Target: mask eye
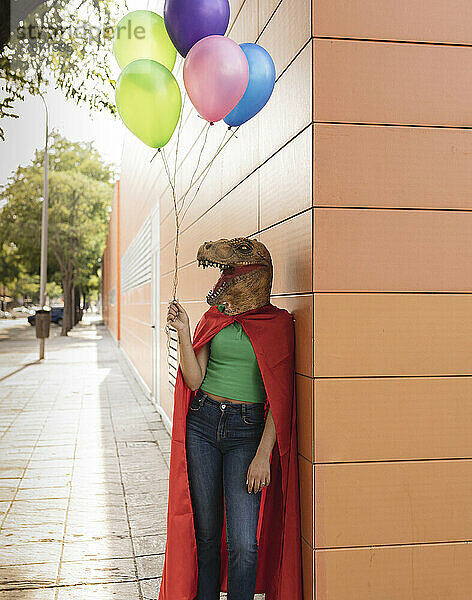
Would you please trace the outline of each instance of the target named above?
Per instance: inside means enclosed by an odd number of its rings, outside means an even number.
[[[244,254],[248,254],[251,253],[251,248],[248,244],[242,243],[244,244],[240,244],[237,248],[237,250]]]

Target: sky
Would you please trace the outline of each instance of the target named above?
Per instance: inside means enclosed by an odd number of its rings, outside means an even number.
[[[92,142],[97,150],[105,161],[120,166],[122,147],[125,128],[120,119],[105,112],[91,113],[86,105],[78,106],[73,100],[65,100],[60,90],[48,89],[45,96],[49,111],[49,126],[71,141]],[[3,118],[1,123],[5,133],[6,141],[0,141],[0,186],[6,185],[8,179],[19,165],[25,166],[29,164],[34,155],[35,150],[44,147],[45,137],[45,110],[41,98],[27,95],[24,102],[18,101],[14,106],[18,119]],[[163,0],[127,0],[128,10],[123,6],[122,16],[132,10],[148,8],[162,14]],[[119,70],[113,58],[112,63],[118,75]]]
[[[45,94],[45,99],[48,106],[49,116],[49,127],[56,129],[65,137],[71,141],[91,141],[104,160],[118,165],[120,164],[124,127],[119,118],[106,113],[91,113],[87,107],[79,107],[72,101],[65,100],[60,91],[52,90]],[[25,166],[30,163],[36,149],[44,148],[45,138],[45,109],[41,98],[37,96],[27,96],[24,102],[17,102],[15,106],[19,119],[6,118],[2,119],[2,126],[4,130],[6,140],[0,143],[0,186],[4,185],[9,177],[19,165]]]

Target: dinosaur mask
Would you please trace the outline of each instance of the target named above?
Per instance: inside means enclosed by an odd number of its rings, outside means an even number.
[[[214,286],[207,294],[206,299],[209,305],[214,306],[225,305],[223,312],[228,315],[233,315],[261,307],[269,303],[273,272],[271,257],[269,252],[263,243],[247,238],[234,238],[205,242],[199,248],[197,254],[198,265],[204,268],[211,266],[220,268],[221,274]]]

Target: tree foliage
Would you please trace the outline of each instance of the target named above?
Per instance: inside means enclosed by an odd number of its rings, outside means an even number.
[[[16,117],[14,106],[15,100],[23,100],[26,92],[37,95],[45,85],[53,85],[63,91],[65,96],[86,104],[91,108],[116,113],[115,104],[110,98],[115,83],[110,72],[111,39],[114,25],[126,4],[117,0],[48,0],[41,2],[36,0],[11,2],[15,9],[15,15],[9,13],[9,2],[1,2],[0,59],[0,117]],[[0,126],[0,137],[5,138]]]
[[[49,181],[48,236],[48,279],[56,279],[54,274],[59,275],[64,294],[64,309],[63,334],[72,326],[70,318],[72,286],[77,283],[84,292],[90,288],[105,246],[113,188],[111,182],[113,171],[110,166],[104,163],[90,143],[72,143],[53,132],[52,137]],[[0,237],[12,251],[24,272],[39,273],[42,205],[43,152],[37,151],[31,165],[19,168],[1,192],[0,196],[6,203],[0,213]]]

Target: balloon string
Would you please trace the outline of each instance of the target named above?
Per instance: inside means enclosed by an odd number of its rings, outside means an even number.
[[[168,163],[166,158],[164,149],[162,147],[158,153],[161,155],[165,171],[167,175],[172,192],[172,196],[174,209],[176,232],[174,252],[175,252],[175,259],[173,283],[172,299],[176,301],[176,294],[178,279],[178,262],[179,240],[180,227],[179,218],[176,206],[176,198],[175,187],[172,181],[171,175]],[[164,329],[167,338],[166,343],[168,366],[168,370],[169,372],[170,360],[170,352],[171,328],[167,322]]]
[[[179,218],[179,213],[177,210],[177,202],[176,195],[175,186],[172,180],[170,171],[168,163],[166,158],[164,149],[162,148],[160,153],[162,157],[164,168],[168,178],[170,187],[171,187],[174,210],[176,232],[174,252],[175,256],[174,273],[173,286],[172,299],[175,300],[178,280],[178,262],[179,240],[180,227]]]
[[[229,138],[225,141],[226,136],[229,130],[229,127],[225,132],[224,136],[213,157],[205,167],[197,178],[192,186],[190,186],[186,193],[200,180],[200,182],[191,200],[188,204],[180,219],[180,225],[182,225],[183,220],[188,211],[188,210],[195,199],[215,160],[232,138],[232,137],[236,135],[237,130],[233,131]]]
[[[172,299],[176,301],[176,294],[178,282],[178,260],[180,229],[182,220],[185,216],[190,206],[195,199],[214,162],[223,149],[236,133],[239,127],[224,141],[230,128],[227,129],[214,155],[203,169],[199,175],[195,178],[207,140],[210,124],[208,124],[204,139],[199,155],[189,186],[179,201],[181,204],[180,210],[177,209],[176,186],[175,186],[177,167],[177,158],[182,118],[178,130],[176,151],[175,155],[174,178],[172,179],[171,174],[165,153],[163,148],[158,150],[151,160],[151,162],[158,152],[161,155],[165,171],[171,188],[175,221],[176,233],[174,251],[175,257],[173,283]],[[167,339],[167,351],[168,363],[170,366],[170,352],[171,330],[175,330],[167,322],[164,329]],[[200,180],[200,182],[191,200],[180,219],[180,212],[183,208],[186,197],[190,191]]]
[[[179,214],[183,207],[189,191],[192,189],[194,180],[199,166],[200,164],[204,149],[205,149],[207,141],[210,128],[210,124],[207,122],[206,130],[201,148],[199,154],[195,168],[191,177],[189,186],[177,203],[180,207],[178,208]]]
[[[176,179],[177,167],[179,146],[180,136],[182,126],[184,109],[186,100],[187,94],[184,93],[183,102],[182,104],[180,118],[178,130],[177,137],[175,153],[175,159],[174,170],[173,183],[175,189]]]

